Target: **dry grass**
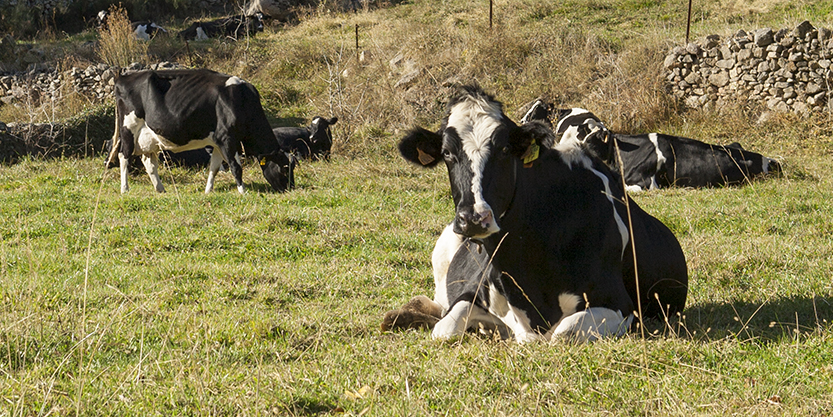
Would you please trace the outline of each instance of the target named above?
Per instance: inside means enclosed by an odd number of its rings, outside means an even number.
[[[132,63],[137,62],[145,64],[150,62],[148,54],[148,44],[138,39],[134,34],[126,10],[120,6],[112,5],[109,9],[109,16],[107,26],[100,31],[100,38],[99,55],[102,61],[112,66],[126,67]]]

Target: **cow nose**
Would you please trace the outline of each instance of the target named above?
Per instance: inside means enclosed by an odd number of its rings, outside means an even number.
[[[477,213],[472,210],[466,210],[458,213],[455,219],[454,226],[455,233],[471,237],[481,235],[487,232],[490,227],[493,220],[490,210],[483,213]]]

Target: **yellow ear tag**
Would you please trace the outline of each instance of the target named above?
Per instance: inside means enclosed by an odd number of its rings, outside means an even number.
[[[523,156],[523,161],[525,166],[531,166],[531,163],[535,161],[539,156],[540,148],[536,141],[533,141],[530,145],[526,151]]]
[[[261,166],[265,166],[266,162],[266,158],[264,157],[262,158],[261,158],[259,162]]]

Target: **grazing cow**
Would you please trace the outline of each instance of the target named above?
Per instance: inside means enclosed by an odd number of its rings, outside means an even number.
[[[213,147],[205,193],[213,189],[215,176],[224,160],[228,163],[240,193],[244,192],[241,162],[243,150],[258,160],[264,176],[275,191],[281,192],[293,188],[295,158],[281,149],[272,132],[262,108],[259,95],[255,87],[239,78],[203,69],[192,70],[141,71],[117,77],[114,88],[116,103],[116,128],[108,164],[118,155],[121,169],[121,192],[128,192],[128,157],[139,154],[157,192],[165,192],[158,174],[158,152],[165,150],[176,152]]]
[[[186,40],[205,40],[210,38],[225,37],[229,37],[236,40],[246,36],[253,36],[264,29],[263,22],[263,14],[258,12],[252,15],[238,15],[217,19],[210,21],[202,21],[193,23],[187,28],[179,33],[178,36]]]
[[[668,273],[654,282],[640,282],[640,293],[659,292],[660,302],[678,312],[684,306],[687,282],[685,259],[677,240],[667,228],[627,199],[614,174],[600,161],[585,153],[577,137],[588,130],[573,129],[576,139],[549,147],[538,144],[554,142],[551,129],[538,122],[517,126],[503,114],[502,105],[477,87],[463,87],[461,94],[450,102],[447,116],[437,133],[415,127],[398,145],[404,159],[428,168],[446,162],[457,215],[438,241],[432,258],[437,293],[428,315],[440,309],[445,314],[433,327],[432,337],[446,340],[476,325],[508,330],[518,342],[564,338],[586,341],[626,332],[633,318],[634,304],[628,290],[630,285],[636,299],[636,283],[627,283],[628,268],[633,266],[631,250],[637,236],[647,241],[635,243],[636,249],[654,248],[653,257]],[[629,202],[633,227],[629,229],[625,200]],[[668,300],[662,295],[667,292],[673,295]]]
[[[742,148],[741,144],[713,145],[692,139],[656,133],[636,135],[626,135],[610,132],[598,118],[587,110],[578,108],[556,109],[538,99],[523,118],[523,122],[539,120],[551,123],[551,118],[556,120],[555,132],[559,137],[571,126],[586,125],[593,131],[584,139],[589,149],[608,164],[615,171],[620,171],[616,149],[618,145],[622,163],[622,170],[628,191],[639,191],[673,186],[692,187],[725,186],[743,183],[757,176],[781,172],[780,162]]]
[[[332,138],[330,127],[338,121],[337,117],[327,119],[317,116],[312,121],[310,127],[279,127],[273,128],[273,132],[282,148],[293,154],[300,159],[312,158],[313,159],[324,159],[328,161],[332,145]]]
[[[150,21],[138,21],[136,22],[131,22],[131,28],[136,37],[143,40],[149,40],[160,33],[168,34],[167,30],[155,23]],[[109,11],[103,10],[97,14],[99,28],[106,28],[109,15]]]

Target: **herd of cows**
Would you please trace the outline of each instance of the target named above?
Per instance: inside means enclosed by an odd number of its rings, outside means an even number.
[[[253,36],[264,29],[264,15],[259,12],[252,15],[237,15],[216,19],[194,22],[187,28],[179,32],[177,36],[185,40],[203,40],[214,38],[229,37],[236,40],[248,36]],[[168,34],[167,30],[154,22],[148,21],[135,21],[130,23],[134,34],[138,39],[147,40],[161,34]],[[102,9],[97,15],[97,24],[99,28],[107,28],[109,12]]]
[[[596,116],[584,109],[557,110],[539,99],[517,125],[505,115],[501,104],[477,86],[466,86],[449,102],[447,114],[437,132],[415,127],[399,143],[400,154],[408,161],[427,168],[446,163],[456,214],[436,243],[432,258],[435,292],[433,299],[421,295],[383,317],[382,329],[429,327],[434,338],[447,339],[477,328],[522,342],[546,340],[590,341],[627,332],[638,312],[642,318],[666,318],[684,310],[689,279],[685,256],[674,234],[660,221],[641,209],[626,192],[670,186],[719,186],[743,182],[761,174],[781,172],[778,162],[733,144],[720,146],[663,134],[625,135],[610,132]],[[314,118],[309,128],[271,128],[254,85],[237,77],[199,69],[141,71],[120,75],[115,82],[116,119],[107,165],[121,167],[121,192],[128,192],[130,157],[139,155],[156,191],[164,192],[158,173],[159,153],[193,151],[209,169],[205,192],[212,191],[216,175],[225,162],[242,194],[242,157],[256,159],[270,187],[280,192],[292,189],[297,158],[328,159],[332,144],[330,128],[338,119]]]

